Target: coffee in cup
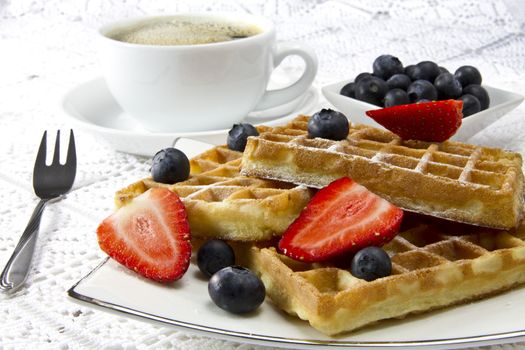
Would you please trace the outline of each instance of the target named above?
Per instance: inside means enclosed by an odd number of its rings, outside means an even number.
[[[195,17],[187,16],[189,17],[160,18],[142,22],[142,23],[129,27],[117,29],[107,34],[108,38],[128,43],[146,45],[194,45],[214,43],[243,39],[261,33],[262,29],[253,24],[235,22],[219,19],[215,19]]]
[[[119,21],[100,28],[100,57],[104,78],[109,90],[124,112],[138,121],[145,129],[155,132],[185,132],[226,129],[241,121],[253,110],[262,110],[281,105],[298,97],[306,91],[314,79],[317,69],[317,59],[315,53],[304,45],[293,43],[275,43],[275,25],[263,18],[246,14],[226,13],[201,13],[167,16],[149,16]],[[285,88],[268,91],[267,86],[273,70],[282,60],[291,55],[297,55],[305,61],[305,69],[299,80]]]

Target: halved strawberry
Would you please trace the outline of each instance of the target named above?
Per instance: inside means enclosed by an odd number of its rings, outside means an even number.
[[[149,190],[137,197],[104,220],[97,229],[98,242],[101,249],[119,263],[147,278],[161,282],[170,282],[181,278],[188,268],[191,254],[191,234],[184,205],[176,194],[164,188],[155,188]]]
[[[380,246],[391,240],[399,230],[403,214],[402,210],[385,200],[369,191],[349,178],[345,177],[333,182],[321,190],[314,196],[300,215],[288,228],[283,235],[279,243],[279,249],[286,255],[294,259],[310,262],[314,262],[326,260],[344,253],[354,253],[363,248],[371,245]]]
[[[461,125],[463,116],[462,111],[463,101],[459,100],[446,100],[442,101],[425,102],[396,106],[380,109],[367,111],[366,114],[384,127],[406,140],[410,139],[431,142],[442,142],[448,139],[454,135]]]

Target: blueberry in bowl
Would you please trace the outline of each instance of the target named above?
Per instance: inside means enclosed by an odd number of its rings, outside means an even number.
[[[474,95],[468,94],[463,94],[459,99],[463,101],[463,108],[462,110],[463,114],[463,118],[465,118],[480,111],[481,111],[481,105],[478,99]]]
[[[387,92],[384,99],[384,107],[390,107],[398,105],[409,104],[410,102],[407,92],[399,88],[395,88]]]
[[[479,100],[481,109],[482,110],[489,108],[490,102],[490,98],[488,93],[485,88],[479,85],[473,84],[464,87],[462,93],[465,94],[469,94],[474,96]]]
[[[441,72],[438,65],[434,62],[430,61],[422,61],[417,64],[413,70],[410,77],[413,81],[420,80],[425,80],[433,83],[436,78]]]
[[[419,79],[415,81],[408,87],[407,92],[410,102],[415,102],[424,99],[432,101],[433,100],[437,100],[438,94],[436,89],[433,84],[426,80]]]
[[[386,54],[378,57],[374,60],[373,65],[373,75],[382,79],[386,80],[395,74],[404,73],[404,69],[402,63],[398,58],[388,54]]]
[[[454,74],[459,81],[463,87],[473,84],[477,85],[481,85],[482,79],[481,74],[478,69],[472,66],[465,65],[467,66],[462,66],[457,69]]]
[[[361,79],[356,85],[355,90],[355,97],[358,99],[375,105],[382,106],[382,102],[385,96],[388,91],[388,87],[387,83],[383,80],[374,76],[369,77]]]

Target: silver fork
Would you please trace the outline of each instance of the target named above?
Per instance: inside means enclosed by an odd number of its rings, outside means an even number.
[[[39,229],[41,216],[46,205],[50,201],[59,198],[70,190],[73,184],[76,172],[76,154],[73,130],[70,131],[69,143],[66,160],[65,164],[60,164],[60,129],[57,133],[53,158],[51,165],[46,166],[46,157],[47,131],[44,132],[36,158],[33,174],[33,186],[35,193],[40,199],[12,255],[8,261],[0,277],[0,290],[7,292],[11,292],[16,290],[23,285],[29,271]]]

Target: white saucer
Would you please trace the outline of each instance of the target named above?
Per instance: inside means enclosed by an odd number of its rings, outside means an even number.
[[[161,149],[172,146],[177,138],[185,137],[213,144],[225,144],[228,129],[205,131],[173,133],[154,133],[146,130],[122,110],[109,91],[103,78],[100,77],[80,84],[66,93],[62,101],[62,106],[67,115],[75,125],[92,133],[104,139],[115,149],[123,152],[146,156],[151,156]],[[317,106],[319,95],[318,90],[311,86],[306,93],[296,99],[277,107],[262,111],[251,112],[244,121],[254,124],[277,125],[282,124],[300,114],[308,114]]]

